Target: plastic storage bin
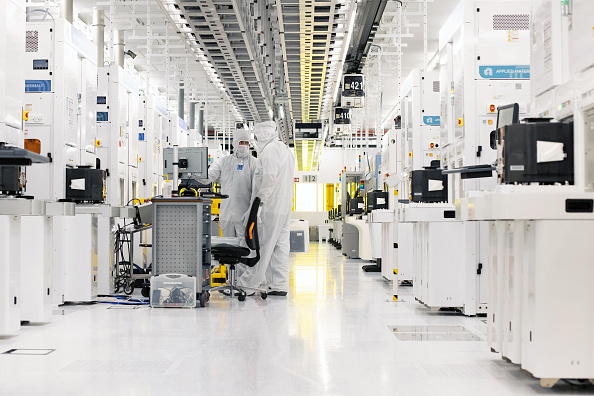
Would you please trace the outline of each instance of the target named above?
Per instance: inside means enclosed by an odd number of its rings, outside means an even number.
[[[196,308],[196,278],[187,275],[177,274],[164,274],[151,277],[150,281],[151,285],[150,302],[151,307],[155,308],[159,307],[192,308]]]

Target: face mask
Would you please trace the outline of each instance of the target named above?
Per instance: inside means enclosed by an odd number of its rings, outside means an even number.
[[[249,152],[249,147],[245,145],[239,145],[237,148],[237,156],[238,158],[242,158],[247,156]]]

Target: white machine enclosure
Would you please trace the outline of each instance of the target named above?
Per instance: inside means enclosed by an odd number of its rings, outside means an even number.
[[[22,123],[23,117],[23,110],[22,101],[24,94],[24,71],[22,66],[23,54],[22,50],[25,45],[25,37],[23,33],[25,29],[25,2],[17,0],[1,0],[0,5],[0,122],[0,141],[12,146],[23,147]]]
[[[531,24],[533,40],[531,48],[531,72],[532,96],[537,98],[542,94],[548,92],[553,88],[567,81],[569,69],[569,49],[566,44],[569,38],[569,18],[562,16],[562,8],[556,0],[533,0]],[[535,108],[535,114],[540,115],[540,111]]]
[[[594,59],[591,57],[594,52],[593,27],[591,15],[591,9],[592,3],[588,0],[572,0],[572,15],[563,17],[563,23],[570,23],[571,29],[563,28],[565,34],[569,30],[569,51],[570,66],[569,75],[574,76],[578,73],[586,70],[594,65]]]
[[[117,65],[100,67],[98,71],[97,124],[98,131],[97,152],[108,163],[102,167],[109,170],[107,178],[107,204],[123,206],[138,196],[138,159],[139,119],[138,115],[139,107],[139,82],[137,78]]]
[[[25,6],[23,1],[0,0],[0,142],[13,146],[23,147],[22,124],[23,114],[22,101],[24,94],[24,75],[22,67],[23,53],[25,42]],[[6,214],[0,215],[0,335],[8,335],[18,330],[21,318],[21,216]],[[0,201],[0,205],[4,208],[5,202]]]
[[[402,121],[402,137],[401,156],[403,163],[403,170],[408,173],[413,170],[417,170],[430,165],[431,161],[440,159],[439,155],[440,119],[440,89],[439,74],[435,72],[424,72],[415,68],[409,75],[402,85],[401,105]]]
[[[468,212],[471,217],[477,219],[489,219],[489,247],[488,270],[490,295],[489,308],[487,318],[489,347],[511,362],[517,364],[541,380],[543,386],[551,387],[561,378],[591,378],[594,374],[594,364],[590,352],[594,346],[587,329],[593,326],[591,315],[579,313],[581,305],[575,301],[588,302],[594,298],[590,285],[594,279],[594,273],[588,264],[589,250],[588,237],[594,229],[594,215],[590,213],[569,213],[566,209],[566,199],[593,199],[593,194],[581,192],[573,186],[500,186],[493,192],[469,199],[469,207],[477,208]],[[564,269],[559,271],[560,264]]]
[[[76,216],[62,218],[62,227],[66,230],[76,230],[75,235],[64,239],[65,245],[63,260],[65,264],[65,274],[64,300],[72,302],[86,302],[95,300],[97,296],[98,251],[98,214],[78,213]],[[81,206],[77,206],[77,212],[80,207]]]
[[[398,254],[397,245],[398,240],[397,233],[397,207],[396,203],[397,195],[397,183],[388,183],[387,180],[392,181],[397,178],[401,167],[398,155],[398,148],[400,144],[397,130],[391,129],[381,137],[381,161],[378,172],[378,186],[387,186],[388,198],[388,209],[377,209],[372,211],[369,215],[368,219],[370,223],[377,223],[380,227],[379,232],[380,236],[379,241],[380,245],[381,269],[382,276],[388,280],[394,280],[397,267]],[[375,243],[375,236],[371,236],[374,239],[371,243]]]
[[[379,252],[375,258],[381,258],[381,272],[383,277],[388,280],[394,280],[394,272],[397,254],[397,250],[395,246],[397,236],[394,235],[396,222],[394,209],[377,209],[368,214],[368,220],[370,227],[370,234],[372,246],[372,250]]]
[[[594,301],[594,291],[591,286],[594,279],[594,269],[588,264],[591,254],[588,248],[594,227],[594,221],[535,220],[527,223],[525,229],[524,270],[523,286],[525,290],[522,314],[523,318],[522,333],[522,367],[538,378],[545,379],[572,378],[594,378],[594,357],[591,352],[594,348],[594,342],[590,330],[593,324],[592,315],[584,314],[575,301]],[[551,249],[550,246],[563,246],[565,249]],[[563,263],[564,271],[558,271],[559,263]],[[569,326],[571,337],[567,338]]]
[[[150,161],[151,166],[147,166],[147,172],[150,170],[153,182],[152,183],[153,196],[160,194],[163,184],[163,154],[162,150],[166,145],[164,138],[168,126],[167,111],[166,107],[160,98],[151,95],[147,97],[147,115],[148,127],[147,129],[149,138],[148,143],[151,147],[152,158]]]
[[[56,18],[55,23],[51,21],[28,22],[26,27],[25,66],[25,110],[28,114],[28,119],[25,123],[24,139],[39,139],[42,154],[52,156],[52,162],[35,166],[28,169],[27,193],[42,199],[57,200],[65,197],[66,167],[87,166],[96,167],[97,125],[97,89],[96,46],[85,36],[64,19]],[[87,216],[64,216],[58,214],[53,217],[52,231],[52,260],[46,264],[51,266],[53,271],[52,282],[52,298],[54,306],[69,301],[90,301],[96,297],[96,273],[89,277],[81,275],[81,271],[91,273],[97,269],[97,260],[91,261],[92,252],[97,250],[97,245],[84,236],[92,233],[96,242],[97,230],[91,231],[92,225]],[[74,225],[83,222],[89,227],[79,231]],[[88,286],[88,292],[81,294],[72,290]],[[75,234],[71,229],[77,229]]]
[[[476,236],[479,235],[479,228],[485,225],[480,222],[467,222],[458,220],[449,215],[454,212],[454,206],[447,203],[426,204],[422,203],[412,203],[403,209],[403,221],[399,225],[399,267],[402,260],[402,267],[398,270],[412,273],[413,295],[416,300],[433,310],[444,308],[458,308],[464,314],[470,316],[487,313],[488,293],[482,262],[486,263],[486,257],[477,256],[478,252]],[[407,262],[415,263],[408,267]]]
[[[530,114],[530,2],[513,0],[500,1],[484,0],[463,0],[439,32],[441,104],[441,135],[440,139],[442,167],[452,169],[468,166],[494,163],[498,152],[490,147],[490,134],[495,128],[498,106],[514,103],[520,104],[520,116]],[[452,202],[464,196],[465,191],[492,190],[495,186],[495,175],[491,178],[461,180],[459,175],[451,176],[450,191]]]
[[[138,192],[139,192],[138,151],[139,146],[138,141],[138,119],[139,103],[140,99],[137,91],[129,94],[126,108],[127,112],[127,118],[125,132],[123,130],[121,135],[122,145],[119,150],[119,170],[120,184],[125,189],[123,206],[131,202],[135,199],[139,197]]]
[[[140,181],[138,196],[142,200],[158,194],[153,194],[154,188],[153,184],[157,181],[153,179],[152,167],[153,155],[152,151],[153,147],[153,128],[149,128],[148,121],[148,96],[141,95],[139,99],[138,118],[137,122],[138,128],[138,177]]]
[[[21,241],[21,321],[42,323],[52,321],[53,297],[53,245],[52,241],[53,217],[49,216],[22,216],[21,221],[22,236]]]
[[[83,165],[95,167],[97,72],[96,65],[96,47],[80,32],[64,19],[56,18],[55,22],[28,22],[26,27],[27,43],[25,50],[25,111],[29,112],[29,120],[25,122],[24,139],[39,139],[41,146],[41,154],[51,154],[52,162],[33,167],[28,172],[28,184],[27,193],[41,199],[62,199],[65,195],[65,168]]]
[[[594,298],[591,285],[594,280],[589,239],[594,227],[594,215],[591,210],[570,211],[567,200],[573,199],[594,203],[591,154],[594,150],[594,67],[594,49],[591,44],[591,26],[585,31],[583,17],[591,5],[581,1],[573,3],[573,15],[562,15],[558,2],[538,1],[533,4],[533,13],[542,17],[540,22],[534,22],[536,40],[532,48],[532,58],[541,63],[532,78],[539,88],[533,91],[538,116],[554,117],[555,121],[574,120],[574,185],[499,185],[495,191],[469,198],[467,203],[462,200],[462,215],[479,220],[489,220],[489,270],[491,297],[488,318],[488,342],[492,349],[541,380],[541,386],[551,387],[561,378],[593,379],[594,375],[593,342],[589,329],[594,325],[591,315],[585,314],[583,310]],[[569,65],[563,61],[562,54],[575,54]],[[552,32],[539,32],[544,29]]]
[[[490,147],[490,133],[495,129],[497,106],[516,102],[520,103],[520,113],[527,114],[530,110],[530,59],[529,54],[530,6],[528,1],[465,1],[461,2],[440,31],[440,83],[441,99],[439,148],[441,152],[441,166],[447,170],[468,166],[493,164],[498,153]],[[496,178],[462,180],[459,174],[449,175],[448,190],[450,203],[430,216],[430,211],[420,213],[423,204],[404,207],[404,218],[418,218],[413,227],[413,259],[416,264],[413,281],[415,298],[431,308],[448,307],[460,308],[465,315],[486,314],[488,300],[486,268],[488,257],[488,223],[478,221],[468,222],[456,214],[456,219],[447,218],[445,211],[454,212],[454,203],[474,191],[494,189]]]
[[[357,246],[346,246],[347,242],[343,235],[342,241],[343,247],[343,252],[348,252],[347,257],[352,258],[359,258],[363,260],[371,261],[373,259],[370,229],[366,219],[360,219],[354,216],[350,215],[344,218],[342,228],[343,232],[347,227],[354,227],[358,233]],[[359,254],[355,254],[356,251]]]
[[[440,97],[438,73],[434,72],[425,72],[414,69],[402,84],[402,94],[400,99],[402,119],[402,127],[399,132],[398,156],[400,162],[398,190],[398,198],[403,201],[408,201],[410,194],[409,186],[410,178],[410,172],[429,166],[432,160],[439,160],[439,113],[440,109],[439,104]],[[414,261],[413,252],[412,224],[405,224],[405,213],[409,204],[398,203],[399,213],[396,232],[399,237],[397,244],[398,248],[397,278],[399,282],[405,281],[412,282]],[[394,295],[397,295],[397,284],[394,284]]]
[[[21,316],[21,241],[21,216],[15,215],[0,215],[0,326],[0,335],[8,335],[18,330],[20,326]]]
[[[413,251],[414,243],[413,232],[413,223],[405,222],[397,222],[398,245],[397,268],[396,267],[397,277],[400,282],[413,282],[413,270],[414,266]]]
[[[113,206],[125,205],[132,198],[134,193],[132,183],[136,181],[135,173],[138,166],[138,120],[139,82],[135,77],[116,65],[98,68],[97,116],[96,120],[98,129],[96,144],[97,154],[101,161],[101,166],[108,171],[107,180],[107,197],[105,202]]]

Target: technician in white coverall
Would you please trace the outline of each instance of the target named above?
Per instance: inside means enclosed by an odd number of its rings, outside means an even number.
[[[259,216],[261,223],[259,230],[260,251],[261,257],[258,263],[252,268],[247,268],[238,281],[238,286],[259,287],[268,285],[268,294],[286,296],[289,287],[288,270],[288,264],[290,245],[290,220],[293,203],[295,158],[291,150],[279,140],[275,122],[269,121],[254,125],[254,137],[261,168],[257,174],[252,196],[261,198],[261,209]]]
[[[253,183],[259,160],[249,154],[249,131],[242,129],[235,129],[233,136],[233,154],[219,158],[208,168],[208,179],[199,180],[203,184],[219,181],[221,186],[221,193],[229,196],[229,198],[221,200],[219,218],[221,230],[224,237],[244,237],[244,226],[242,222],[242,217],[250,209]]]

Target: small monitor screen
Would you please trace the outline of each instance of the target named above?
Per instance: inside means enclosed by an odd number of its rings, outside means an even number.
[[[208,178],[208,147],[185,147],[183,148],[178,148],[178,173],[182,178],[203,179]],[[173,148],[165,148],[163,153],[164,167],[164,173],[171,178],[173,177]]]
[[[504,106],[500,106],[498,109],[497,126],[497,130],[505,126],[520,122],[519,121],[519,105],[516,103]]]
[[[33,62],[33,69],[36,70],[48,70],[49,68],[49,63],[48,59],[34,59]]]

